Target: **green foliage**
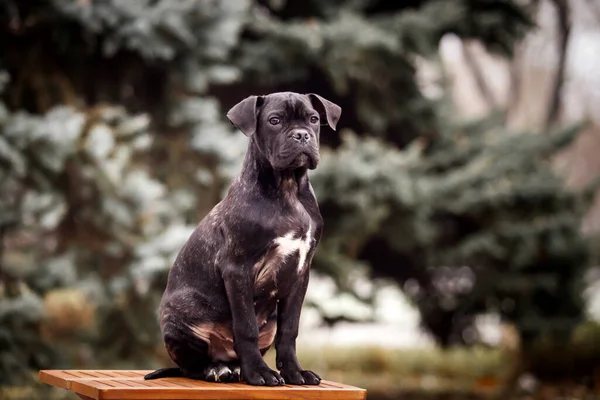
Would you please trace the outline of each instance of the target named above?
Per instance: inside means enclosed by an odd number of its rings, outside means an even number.
[[[11,357],[0,357],[1,377],[9,379],[25,366],[36,368],[49,365],[48,357],[80,352],[89,347],[89,342],[72,344],[60,351],[49,343],[81,334],[89,340],[114,340],[113,332],[101,330],[103,319],[110,319],[108,327],[130,332],[139,347],[155,339],[139,329],[147,322],[155,330],[154,304],[161,294],[156,286],[150,293],[153,275],[166,271],[181,242],[193,228],[184,224],[176,207],[178,199],[160,182],[150,176],[145,164],[135,160],[138,152],[147,152],[152,140],[148,132],[148,117],[129,115],[122,107],[98,107],[86,114],[67,107],[57,107],[40,117],[23,112],[5,113],[2,122],[0,179],[8,190],[3,192],[4,214],[20,217],[2,226],[13,231],[7,234],[9,244],[3,252],[2,272],[7,278],[3,287],[0,314],[2,339]],[[124,302],[137,311],[119,305]],[[111,349],[105,349],[104,355],[110,354]]]
[[[409,147],[400,151],[374,139],[360,139],[347,132],[339,149],[327,153],[313,180],[322,206],[331,212],[326,215],[327,234],[322,247],[342,254],[354,251],[348,244],[359,247],[358,258],[374,266],[373,273],[401,281],[423,313],[425,325],[445,343],[453,336],[460,341],[474,314],[494,310],[519,326],[526,338],[534,337],[540,333],[568,333],[582,318],[578,284],[587,262],[587,247],[579,233],[579,222],[595,191],[595,184],[579,196],[565,190],[559,177],[551,172],[548,156],[574,138],[578,130],[570,129],[550,135],[505,132],[499,126],[485,130],[456,126],[427,151],[416,141]],[[319,252],[316,259],[317,265],[330,265],[328,253]],[[449,333],[445,318],[453,318],[454,325]],[[321,269],[335,276],[339,271],[327,267]]]
[[[569,330],[581,317],[577,280],[586,264],[586,249],[577,227],[593,190],[577,193],[567,191],[549,165],[551,155],[576,137],[577,128],[547,134],[509,133],[495,116],[466,125],[447,116],[448,105],[427,100],[415,80],[415,57],[434,57],[440,37],[448,33],[481,40],[489,49],[507,55],[531,24],[527,11],[515,1],[309,1],[82,1],[24,2],[0,0],[0,65],[6,72],[0,106],[0,234],[5,245],[0,254],[0,383],[30,378],[30,369],[64,366],[150,368],[165,359],[155,314],[171,261],[199,219],[221,198],[231,178],[237,173],[248,141],[224,119],[227,109],[246,95],[281,90],[318,93],[342,106],[341,134],[323,131],[323,161],[312,177],[326,222],[325,237],[314,261],[315,272],[333,277],[340,290],[369,304],[371,297],[356,287],[361,279],[391,278],[401,285],[421,311],[424,326],[444,344],[465,339],[477,313],[495,311],[517,324],[528,338],[550,330]]]

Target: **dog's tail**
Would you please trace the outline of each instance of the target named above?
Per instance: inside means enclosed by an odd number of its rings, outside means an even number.
[[[183,377],[183,374],[180,368],[175,367],[173,368],[167,368],[159,369],[144,376],[144,380],[149,380],[161,378],[174,377]]]

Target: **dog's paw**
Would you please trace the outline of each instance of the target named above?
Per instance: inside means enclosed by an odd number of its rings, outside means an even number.
[[[238,365],[231,368],[232,372],[231,378],[231,382],[241,382],[242,379],[241,374],[241,367]]]
[[[308,370],[292,369],[285,369],[285,368],[280,371],[281,375],[287,384],[298,385],[320,385],[321,379],[317,374],[313,372]]]
[[[233,372],[227,365],[220,363],[213,363],[206,368],[204,374],[204,380],[211,382],[222,382],[227,383],[232,382],[233,376]]]
[[[244,381],[250,385],[261,386],[278,386],[286,384],[281,376],[277,372],[272,370],[265,364],[264,366],[256,368],[241,368],[243,382]]]

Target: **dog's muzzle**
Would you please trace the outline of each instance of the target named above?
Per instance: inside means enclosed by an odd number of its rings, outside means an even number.
[[[303,167],[310,169],[315,169],[319,162],[318,141],[313,133],[306,129],[298,128],[289,131],[286,135],[286,140],[282,145],[273,165],[277,169],[283,169]]]

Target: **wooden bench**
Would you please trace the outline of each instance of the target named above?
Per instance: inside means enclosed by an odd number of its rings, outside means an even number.
[[[301,385],[288,385],[276,387],[257,387],[244,384],[218,383],[212,383],[181,378],[168,378],[146,381],[142,377],[151,371],[136,370],[132,371],[112,370],[41,370],[40,375],[41,381],[50,385],[72,391],[85,400],[97,399],[130,400],[168,399],[175,400],[243,400],[248,399],[281,400],[313,399],[318,400],[366,400],[366,390],[360,388],[323,380],[319,386]]]

